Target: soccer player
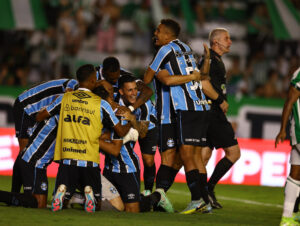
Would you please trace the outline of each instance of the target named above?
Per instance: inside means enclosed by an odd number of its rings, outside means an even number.
[[[133,74],[120,67],[120,64],[118,59],[114,57],[108,57],[104,59],[103,64],[98,67],[96,67],[97,73],[97,79],[100,80],[105,80],[109,82],[113,87],[114,97],[118,96],[119,95],[118,88],[118,80],[121,76],[126,75],[130,75],[134,77]],[[132,111],[137,108],[151,98],[153,91],[147,86],[146,86],[142,80],[136,80],[137,84],[139,93],[137,100],[133,106],[132,104],[132,108],[131,111]]]
[[[34,125],[35,121],[35,115],[43,108],[50,104],[56,97],[58,95],[65,92],[66,90],[75,89],[77,85],[77,81],[73,79],[59,79],[57,80],[52,80],[35,86],[23,92],[15,101],[13,108],[13,113],[15,124],[16,136],[18,139],[20,153],[25,148],[28,142],[30,128]],[[17,159],[15,161],[13,168],[12,187],[11,192],[19,192],[22,185],[21,180],[21,176],[19,164],[22,155],[18,155]]]
[[[175,147],[175,141],[177,137],[180,156],[183,162],[186,174],[186,180],[192,196],[192,201],[182,213],[187,214],[197,211],[206,212],[211,212],[211,208],[208,198],[205,186],[207,182],[204,173],[199,174],[198,166],[200,163],[195,163],[195,156],[196,146],[202,146],[206,140],[207,118],[207,112],[211,109],[202,90],[201,86],[198,82],[201,77],[200,73],[196,72],[196,61],[189,46],[179,40],[180,27],[178,23],[170,19],[162,19],[155,32],[155,45],[160,47],[150,66],[148,68],[144,76],[144,80],[146,84],[152,80],[155,74],[161,70],[166,69],[169,75],[163,86],[161,80],[156,76],[159,81],[156,86],[158,98],[158,106],[157,113],[160,120],[168,120],[160,130],[162,144],[171,149],[170,153],[174,153]],[[160,172],[163,176],[162,183],[165,188],[169,186],[172,182],[168,177],[174,178],[176,174],[174,175],[170,166],[163,167]],[[170,131],[173,137],[169,138],[165,136],[170,136]],[[166,115],[162,115],[166,109]],[[201,169],[206,169],[202,165]],[[159,175],[157,175],[157,180],[159,179]],[[175,135],[174,131],[178,132]]]
[[[240,149],[233,129],[218,101],[212,99],[212,105],[209,117],[209,123],[207,133],[207,146],[202,148],[202,158],[205,165],[206,165],[211,155],[214,148],[223,148],[225,152],[225,155],[217,164],[208,183],[208,193],[210,202],[213,208],[222,208],[221,204],[217,200],[215,196],[214,189],[219,180],[224,176],[233,165],[240,157]],[[223,100],[227,100],[226,93],[226,72],[224,64],[221,58],[223,54],[225,54],[229,52],[232,42],[228,31],[223,28],[216,28],[210,32],[209,37],[210,47],[210,67],[209,74],[210,82],[215,90],[216,90]]]
[[[105,162],[105,168],[103,174],[115,185],[119,192],[125,205],[125,211],[130,212],[141,212],[150,210],[150,199],[157,202],[161,200],[161,195],[158,193],[153,194],[149,197],[141,200],[140,193],[140,178],[139,159],[133,150],[135,142],[128,142],[123,145],[119,156],[115,157],[110,155],[106,155]],[[119,79],[119,88],[120,95],[119,104],[127,106],[135,102],[138,94],[136,82],[134,77],[126,75]],[[136,117],[139,121],[144,113],[141,105],[141,108],[136,109],[133,113],[134,115],[129,112],[123,120],[125,124],[125,120],[131,119],[130,120],[133,125],[138,131],[141,138],[145,137],[148,129],[149,122],[143,123],[135,120]],[[112,135],[112,139],[119,139],[113,133]],[[147,203],[147,198],[150,198]]]
[[[300,131],[299,127],[300,123],[299,121],[300,113],[299,115],[300,81],[300,66],[294,73],[292,78],[288,92],[288,96],[285,102],[284,107],[282,112],[281,127],[279,132],[275,140],[275,148],[281,142],[285,141],[286,135],[286,129],[290,116],[290,124],[291,122],[290,133],[291,137],[290,139],[290,143],[292,147],[290,158],[290,162],[291,166],[290,173],[287,179],[285,187],[285,196],[282,216],[281,220],[280,225],[300,225],[294,218],[293,213],[294,205],[296,200],[299,195],[300,187]]]
[[[140,147],[142,154],[142,158],[144,166],[144,173],[145,191],[143,191],[143,195],[149,195],[151,192],[153,187],[156,171],[154,160],[155,153],[157,144],[157,130],[155,125],[156,121],[156,114],[155,109],[152,104],[149,100],[152,95],[152,91],[144,82],[139,79],[135,79],[139,93],[138,91],[138,96],[136,100],[133,104],[128,106],[132,112],[136,108],[143,106],[143,113],[141,120],[146,120],[150,122],[149,132],[145,138],[139,140]],[[119,100],[120,96],[118,85],[118,79],[123,76],[131,76],[134,78],[133,74],[120,67],[120,64],[117,58],[113,57],[108,57],[104,59],[103,64],[96,68],[97,70],[97,79],[102,81],[105,80],[109,82],[113,87],[114,98]]]
[[[101,201],[101,184],[99,164],[99,139],[101,135],[102,128],[104,123],[108,124],[110,128],[115,127],[119,122],[109,104],[91,91],[96,87],[96,72],[93,65],[83,65],[77,70],[76,74],[79,85],[79,90],[67,93],[63,96],[61,104],[60,117],[58,129],[54,156],[54,160],[60,163],[56,180],[56,193],[52,203],[52,210],[55,211],[61,210],[63,206],[67,205],[75,190],[77,185],[80,184],[84,187],[85,197],[85,210],[88,212],[93,212],[100,209]]]

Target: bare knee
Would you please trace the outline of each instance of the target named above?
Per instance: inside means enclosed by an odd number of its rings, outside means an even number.
[[[206,166],[208,162],[211,157],[212,153],[212,149],[208,147],[203,147],[201,150],[201,157],[204,165]]]
[[[224,148],[225,152],[226,156],[225,154],[226,158],[227,158],[233,163],[234,163],[240,158],[241,154],[239,145],[235,145],[227,148]]]
[[[298,180],[299,182],[300,178],[300,165],[291,165],[290,176],[291,177],[295,180]]]
[[[153,166],[154,162],[154,155],[144,154],[142,155],[143,163],[144,165],[149,167]]]
[[[139,211],[139,202],[135,202],[133,203],[125,203],[125,212],[129,212],[138,213]]]
[[[39,194],[34,194],[33,196],[35,197],[38,203],[38,208],[46,208],[47,206],[47,195]]]

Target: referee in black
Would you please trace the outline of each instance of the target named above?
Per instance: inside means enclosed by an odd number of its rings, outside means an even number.
[[[211,156],[213,148],[223,148],[225,152],[225,156],[218,162],[210,179],[208,182],[209,199],[213,208],[221,209],[222,207],[215,197],[214,190],[215,186],[218,182],[229,170],[240,157],[240,149],[231,124],[224,113],[216,102],[212,100],[212,105],[207,136],[207,146],[202,149],[202,155],[203,163],[206,165]],[[210,47],[210,69],[209,73],[210,81],[216,91],[227,101],[226,92],[226,72],[224,64],[222,60],[222,55],[229,52],[232,42],[228,31],[223,28],[216,28],[210,32],[209,37]],[[203,60],[200,64],[203,64]]]

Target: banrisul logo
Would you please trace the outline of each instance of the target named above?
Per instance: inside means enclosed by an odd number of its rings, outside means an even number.
[[[81,99],[91,98],[91,96],[84,92],[74,92],[73,95],[78,98]]]

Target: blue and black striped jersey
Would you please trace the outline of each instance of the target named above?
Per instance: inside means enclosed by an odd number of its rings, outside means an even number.
[[[118,173],[131,173],[138,172],[140,168],[138,155],[134,151],[134,146],[136,142],[131,141],[126,143],[122,146],[120,151],[120,155],[117,157],[107,154],[105,156],[105,168],[113,172]],[[156,125],[155,109],[153,105],[149,99],[145,104],[142,105],[133,112],[135,115],[137,120],[140,121],[145,120],[150,122],[147,130],[153,129]],[[111,139],[122,139],[117,136],[113,131],[111,134]],[[122,97],[117,100],[121,106],[125,106]],[[127,121],[122,120],[122,124],[126,124]]]
[[[29,143],[24,150],[24,155],[23,153],[22,159],[27,162],[38,168],[45,168],[52,162],[55,148],[55,143],[57,132],[59,116],[60,115],[56,114],[48,119],[35,124],[33,131],[29,139]]]
[[[160,48],[153,60],[150,66],[151,69],[157,72],[160,70],[165,69],[169,72],[170,75],[187,75],[193,72],[197,67],[196,62],[191,49],[189,46],[177,39],[165,45]],[[192,81],[181,85],[171,86],[169,88],[170,97],[174,110],[180,110],[201,111],[210,109],[205,96],[202,90],[201,83]],[[160,96],[161,100],[157,99],[159,101],[157,104],[157,112],[160,116],[162,121],[170,117],[172,108],[171,107],[169,113],[166,108],[170,106],[170,100],[168,100],[168,95],[165,93],[169,90],[166,88],[161,88],[165,86],[160,85],[157,96]],[[166,99],[162,99],[163,96]],[[163,114],[165,110],[165,116]]]
[[[78,83],[76,80],[72,79],[60,79],[56,80],[52,80],[35,86],[25,91],[20,95],[18,97],[19,100],[24,109],[25,112],[30,116],[34,117],[35,114],[43,108],[47,106],[55,99],[58,94],[64,93],[67,88],[76,89]]]

